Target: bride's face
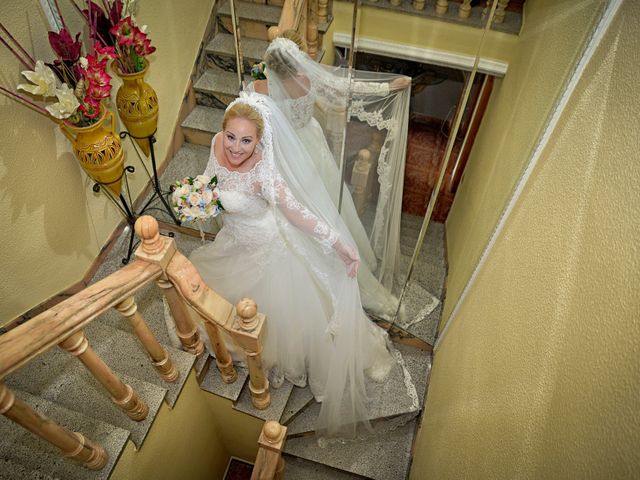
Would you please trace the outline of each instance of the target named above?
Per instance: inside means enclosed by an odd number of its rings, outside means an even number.
[[[224,149],[228,162],[235,167],[239,167],[252,156],[259,140],[257,133],[257,127],[253,121],[240,117],[236,117],[228,121],[224,132]]]

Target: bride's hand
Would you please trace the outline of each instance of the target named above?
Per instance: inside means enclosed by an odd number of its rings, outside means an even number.
[[[355,278],[360,264],[360,259],[358,253],[354,249],[338,240],[334,245],[334,247],[340,258],[345,264],[347,268],[347,275],[351,278]]]
[[[391,91],[398,90],[400,90],[408,87],[411,83],[411,78],[407,77],[400,77],[391,81],[389,87]]]

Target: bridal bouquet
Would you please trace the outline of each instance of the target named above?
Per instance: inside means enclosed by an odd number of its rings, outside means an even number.
[[[198,221],[200,229],[202,223],[205,219],[214,217],[220,214],[223,208],[219,198],[219,191],[217,187],[217,176],[209,177],[205,175],[199,175],[195,177],[187,177],[180,181],[176,181],[174,190],[172,194],[172,204],[181,221]]]
[[[265,62],[260,62],[253,65],[251,71],[251,75],[254,80],[261,80],[266,79],[265,71],[266,67],[266,66]]]

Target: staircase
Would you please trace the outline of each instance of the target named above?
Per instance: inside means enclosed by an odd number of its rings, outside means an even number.
[[[141,422],[132,421],[117,408],[95,379],[72,355],[58,348],[49,350],[5,379],[6,385],[21,399],[43,415],[74,431],[79,431],[105,448],[109,456],[108,464],[100,471],[91,471],[61,457],[56,449],[5,418],[0,418],[0,479],[107,479],[129,440],[141,447],[162,404],[174,405],[193,368],[203,391],[232,400],[236,410],[263,420],[277,420],[289,429],[284,451],[286,479],[358,479],[396,480],[408,477],[413,441],[423,406],[431,363],[431,354],[427,344],[404,334],[402,342],[395,345],[406,366],[410,377],[405,377],[398,366],[373,394],[371,419],[374,435],[368,439],[319,447],[313,431],[320,406],[313,398],[309,389],[296,387],[287,382],[280,388],[271,390],[271,404],[266,410],[257,410],[251,402],[246,369],[237,366],[238,378],[232,385],[223,383],[214,359],[205,353],[198,357],[173,346],[165,322],[161,290],[154,285],[146,285],[135,294],[138,309],[159,341],[170,354],[179,372],[179,382],[165,383],[150,364],[130,326],[117,312],[110,310],[86,326],[85,333],[92,346],[110,368],[133,388],[149,407],[149,415]],[[205,44],[193,86],[196,105],[181,124],[185,142],[163,173],[161,183],[166,186],[175,179],[204,172],[212,136],[220,130],[224,107],[238,95],[228,4],[224,3],[218,7],[212,22],[211,37]],[[261,58],[267,46],[267,28],[278,24],[281,6],[237,2],[246,72]],[[122,256],[126,251],[128,234],[125,230],[93,278],[93,283],[120,269]],[[199,236],[174,233],[178,247],[185,256],[201,245]],[[406,382],[414,384],[419,402],[417,407],[406,399]],[[442,294],[443,272],[431,290]],[[158,213],[158,220],[171,221],[166,214]],[[406,261],[411,253],[402,251]],[[436,233],[435,242],[442,241]]]

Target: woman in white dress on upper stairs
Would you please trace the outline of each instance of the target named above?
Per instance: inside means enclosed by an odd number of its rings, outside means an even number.
[[[322,127],[314,116],[316,104],[329,111],[345,111],[351,94],[360,102],[379,107],[383,114],[397,116],[393,120],[399,123],[404,121],[397,112],[405,113],[408,96],[409,77],[358,73],[364,81],[349,81],[347,69],[328,67],[315,62],[301,50],[292,39],[278,38],[272,41],[265,54],[267,80],[258,80],[249,85],[247,89],[270,96],[288,118],[313,162],[334,204],[339,205],[341,174],[337,161],[328,144]],[[397,307],[397,300],[391,293],[399,248],[399,220],[390,219],[391,215],[400,216],[400,204],[380,208],[381,213],[376,216],[378,239],[373,246],[360,218],[349,190],[345,184],[341,205],[341,215],[355,242],[363,263],[358,275],[363,304],[368,311],[384,318],[391,319]],[[407,91],[403,96],[396,93],[401,90]],[[404,157],[400,171],[404,170]]]

